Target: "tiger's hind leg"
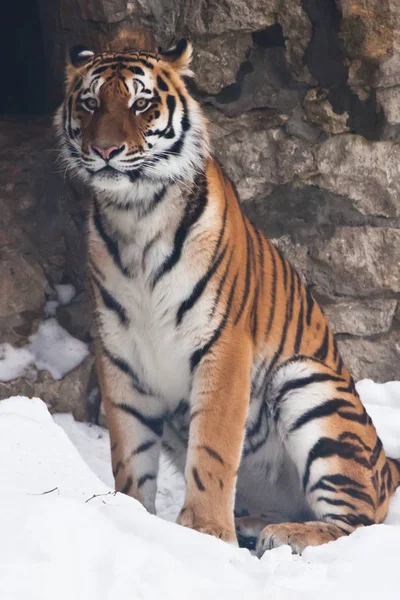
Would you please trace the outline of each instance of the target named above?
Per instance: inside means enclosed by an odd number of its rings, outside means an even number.
[[[369,525],[382,521],[385,516],[390,484],[386,458],[380,441],[373,425],[354,389],[354,385],[347,373],[341,377],[329,367],[313,359],[297,357],[280,366],[273,376],[266,392],[275,424],[287,451],[297,469],[306,501],[315,518],[313,522],[272,524],[265,527],[258,538],[257,553],[260,557],[266,550],[289,543],[294,553],[301,553],[308,545],[319,545],[351,533],[358,527]]]

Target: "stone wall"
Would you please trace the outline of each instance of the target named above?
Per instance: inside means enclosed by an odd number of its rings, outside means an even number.
[[[261,229],[274,240],[311,283],[339,338],[342,354],[357,379],[367,377],[382,381],[399,378],[400,352],[400,3],[396,0],[158,0],[133,1],[114,0],[39,0],[48,72],[50,102],[59,100],[62,87],[64,58],[67,46],[81,42],[100,50],[108,35],[129,24],[151,27],[163,48],[182,36],[190,38],[195,46],[193,94],[200,99],[210,120],[216,154],[237,186],[246,212]],[[82,194],[54,172],[49,127],[38,122],[31,124],[0,123],[0,135],[8,136],[8,156],[1,157],[3,173],[0,183],[1,225],[5,230],[7,260],[1,267],[12,281],[0,303],[8,328],[0,321],[1,339],[15,340],[15,331],[22,331],[22,337],[34,327],[43,303],[44,282],[73,281],[79,292],[75,302],[57,313],[62,323],[81,339],[90,340],[90,321],[82,267],[84,206]],[[31,172],[26,173],[20,156],[29,157]],[[85,386],[90,379],[90,367],[83,367]],[[29,281],[32,291],[28,297],[22,293]],[[20,275],[9,276],[11,267]],[[15,150],[15,162],[9,145]]]

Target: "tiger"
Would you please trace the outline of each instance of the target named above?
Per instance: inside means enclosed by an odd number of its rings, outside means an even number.
[[[93,296],[99,340],[96,361],[101,395],[108,424],[115,489],[138,500],[150,513],[156,514],[157,480],[161,451],[184,476],[186,495],[176,523],[250,549],[259,557],[267,550],[288,544],[299,555],[306,547],[324,544],[385,519],[391,497],[400,481],[400,460],[387,458],[381,440],[359,397],[354,382],[341,357],[334,334],[310,288],[277,247],[245,216],[234,185],[212,153],[208,122],[198,100],[190,89],[192,44],[184,39],[167,51],[139,46],[129,34],[99,53],[82,46],[72,48],[66,66],[65,97],[54,118],[63,163],[84,185],[88,202],[87,235],[88,277]]]

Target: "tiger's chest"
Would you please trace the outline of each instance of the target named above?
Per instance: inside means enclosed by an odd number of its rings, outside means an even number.
[[[198,276],[183,257],[169,269],[164,268],[174,251],[174,236],[169,236],[167,232],[158,236],[156,232],[149,229],[137,236],[135,243],[118,245],[118,260],[94,230],[89,237],[90,255],[102,271],[101,283],[113,299],[107,301],[101,294],[97,294],[97,309],[102,343],[113,354],[121,358],[133,368],[143,386],[157,396],[164,399],[168,408],[173,409],[180,400],[189,398],[192,379],[190,360],[193,353],[207,336],[212,328],[205,317],[213,300],[211,293],[205,293],[194,309],[189,312],[179,321],[178,315],[180,309],[190,295]]]

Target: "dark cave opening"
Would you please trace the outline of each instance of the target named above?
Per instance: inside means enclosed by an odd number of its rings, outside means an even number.
[[[34,0],[21,0],[4,3],[0,28],[0,61],[3,85],[0,97],[0,114],[38,114],[46,112],[45,59],[44,55],[38,3]]]

